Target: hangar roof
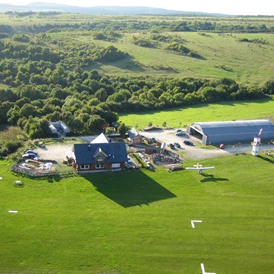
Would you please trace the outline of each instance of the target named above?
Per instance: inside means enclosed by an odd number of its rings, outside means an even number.
[[[243,120],[233,121],[211,122],[196,122],[191,125],[192,129],[193,128],[202,134],[209,136],[210,135],[219,135],[232,134],[232,133],[236,134],[251,133],[258,134],[260,129],[263,128],[263,132],[274,132],[274,126],[271,122],[271,121],[265,119],[261,119],[259,120]]]

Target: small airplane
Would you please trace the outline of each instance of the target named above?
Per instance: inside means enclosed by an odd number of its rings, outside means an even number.
[[[195,167],[186,167],[186,170],[198,170],[198,173],[201,174],[203,173],[203,170],[207,170],[214,169],[216,168],[214,166],[210,167],[202,167],[204,166],[198,163],[195,165],[193,166]]]

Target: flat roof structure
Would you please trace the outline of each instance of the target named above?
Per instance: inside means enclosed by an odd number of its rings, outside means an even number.
[[[195,122],[191,125],[187,127],[187,132],[191,135],[200,139],[204,145],[212,144],[230,143],[239,142],[251,142],[256,135],[257,137],[262,128],[261,138],[265,140],[269,140],[274,139],[274,126],[272,122],[266,119],[259,119],[257,120],[245,120],[233,121],[211,122]]]

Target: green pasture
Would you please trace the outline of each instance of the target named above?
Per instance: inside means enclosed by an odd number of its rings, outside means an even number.
[[[0,246],[0,273],[74,273],[119,273],[123,274],[172,273],[201,273],[200,263],[203,263],[207,272],[232,274],[236,273],[273,274],[274,263],[273,259],[274,249],[274,201],[273,158],[255,157],[248,154],[201,161],[203,165],[214,165],[216,169],[201,175],[194,171],[181,170],[173,173],[161,168],[155,171],[143,170],[79,176],[75,175],[67,178],[55,177],[51,179],[32,179],[11,173],[10,169],[12,162],[0,161],[0,210],[1,223]],[[21,180],[24,184],[23,188],[13,187],[13,180]],[[191,228],[191,220],[202,220],[202,223],[196,223],[196,229]],[[192,166],[195,162],[187,162],[184,166]],[[17,214],[8,213],[9,210],[18,210]]]
[[[184,127],[194,122],[213,121],[226,121],[246,119],[273,119],[274,100],[270,99],[271,100],[260,100],[248,102],[224,102],[216,104],[210,104],[198,105],[168,110],[158,111],[150,111],[132,114],[119,114],[120,120],[128,126],[137,127],[137,129],[142,129],[148,126],[150,122],[154,125],[162,126],[165,121],[167,127]]]

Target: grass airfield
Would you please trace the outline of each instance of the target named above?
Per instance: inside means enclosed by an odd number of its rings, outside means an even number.
[[[0,202],[1,231],[0,238],[0,273],[135,273],[202,273],[201,266],[203,262],[206,272],[218,273],[273,273],[274,263],[273,257],[274,251],[274,198],[273,159],[263,154],[258,158],[248,154],[200,161],[205,166],[214,165],[217,169],[208,171],[201,175],[194,171],[185,171],[167,172],[163,167],[154,171],[144,170],[120,172],[82,176],[75,175],[67,178],[55,177],[51,179],[33,179],[17,176],[10,171],[11,162],[1,160],[0,171]],[[24,188],[15,188],[12,181],[20,179],[24,184]],[[196,223],[193,229],[191,225],[191,220],[201,220],[203,223]],[[183,167],[192,166],[195,162],[188,161]],[[8,213],[9,210],[18,210],[17,214]]]

